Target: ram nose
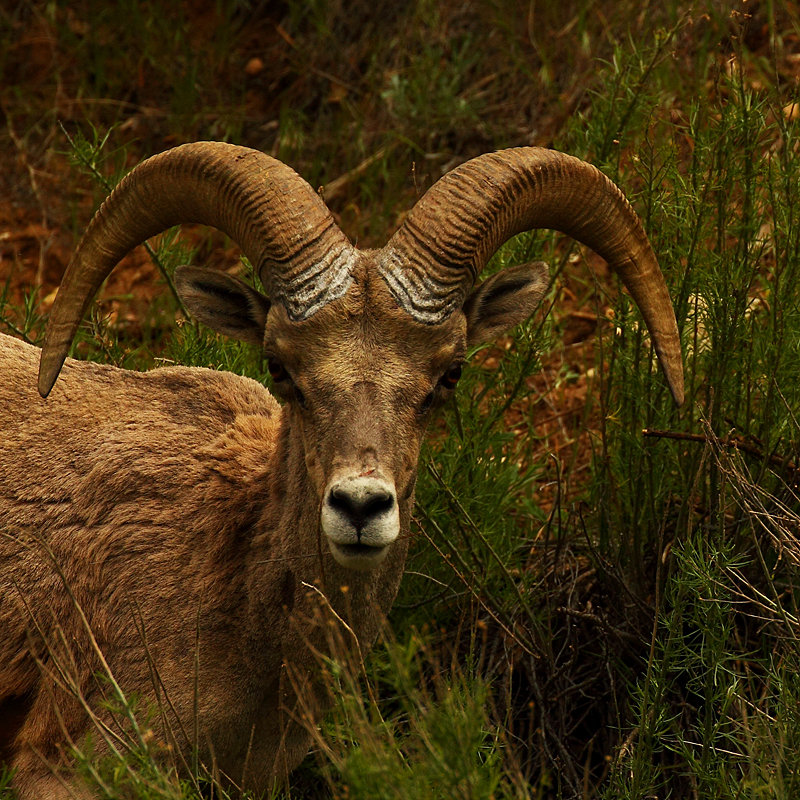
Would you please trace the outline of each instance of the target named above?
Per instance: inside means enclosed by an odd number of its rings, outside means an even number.
[[[328,539],[332,553],[338,562],[348,568],[365,571],[374,568],[383,561],[391,544],[399,535],[399,511],[394,483],[372,476],[357,476],[332,481],[325,493],[321,517],[322,528]]]

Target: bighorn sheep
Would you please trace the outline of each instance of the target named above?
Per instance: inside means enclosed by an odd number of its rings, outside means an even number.
[[[70,262],[47,327],[36,392],[34,385],[38,349],[0,336],[0,759],[14,769],[20,798],[61,798],[81,789],[53,773],[91,728],[88,710],[106,720],[102,673],[107,667],[123,690],[165,704],[178,751],[191,751],[191,731],[199,730],[199,756],[232,782],[261,791],[301,760],[310,744],[307,732],[284,711],[295,702],[284,668],[313,662],[307,647],[322,635],[303,625],[313,605],[305,584],[316,584],[366,647],[373,642],[394,597],[403,571],[421,440],[432,413],[455,389],[468,346],[491,339],[532,315],[548,282],[543,263],[508,268],[472,288],[487,261],[502,243],[518,232],[547,226],[573,236],[603,256],[620,277],[643,314],[672,394],[681,403],[683,382],[678,331],[664,279],[640,222],[619,189],[595,168],[572,157],[540,148],[511,149],[473,159],[446,175],[427,192],[383,250],[359,251],[341,233],[320,197],[292,169],[257,151],[220,143],[194,143],[149,158],[130,173],[97,212]],[[238,243],[265,285],[269,300],[238,280],[210,270],[184,267],[175,276],[185,305],[211,329],[262,346],[283,407],[254,380],[204,369],[174,367],[141,374],[65,358],[82,317],[105,277],[128,250],[170,227],[187,221],[215,226]],[[85,705],[62,686],[55,663],[70,665]]]

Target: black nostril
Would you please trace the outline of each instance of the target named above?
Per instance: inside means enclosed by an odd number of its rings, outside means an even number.
[[[328,505],[339,512],[348,519],[358,532],[372,519],[392,510],[395,501],[392,493],[382,489],[365,492],[351,492],[346,488],[340,486],[331,490],[328,500]]]
[[[349,514],[352,508],[351,500],[345,492],[338,488],[336,488],[331,491],[328,502],[330,506],[347,514]]]
[[[383,493],[379,496],[376,496],[370,499],[364,504],[362,512],[366,517],[376,516],[382,513],[390,511],[394,503],[394,497],[388,493]]]

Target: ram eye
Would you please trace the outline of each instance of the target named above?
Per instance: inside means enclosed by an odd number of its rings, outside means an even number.
[[[462,374],[462,363],[455,363],[451,365],[440,379],[440,384],[445,388],[449,390],[454,389]]]
[[[288,372],[286,370],[279,360],[271,356],[268,360],[268,371],[274,382],[280,382],[289,378]]]

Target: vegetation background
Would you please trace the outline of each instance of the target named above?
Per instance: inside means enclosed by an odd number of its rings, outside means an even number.
[[[335,708],[315,732],[316,748],[282,793],[291,798],[797,798],[800,794],[800,504],[797,497],[800,402],[800,98],[800,9],[789,0],[659,0],[382,0],[215,0],[20,0],[0,7],[0,330],[37,343],[68,257],[93,212],[117,180],[143,158],[182,142],[214,138],[254,147],[284,160],[321,191],[344,231],[361,246],[382,245],[426,187],[456,165],[480,153],[514,145],[555,147],[591,161],[619,183],[643,218],[670,286],[685,348],[687,403],[673,408],[636,311],[597,257],[550,231],[522,235],[500,251],[491,268],[541,257],[552,265],[553,283],[540,315],[513,335],[476,352],[454,402],[434,427],[423,457],[411,560],[384,639],[363,664],[332,641],[339,658],[324,662]],[[172,268],[190,262],[247,274],[235,246],[217,232],[189,226],[129,255],[108,281],[76,344],[77,355],[139,369],[175,362],[230,369],[267,381],[260,354],[184,323],[168,283]],[[102,797],[163,798],[224,796],[201,772],[182,782],[159,756],[158,736],[143,728],[110,758],[78,754],[79,765]],[[0,798],[13,797],[1,776]]]

